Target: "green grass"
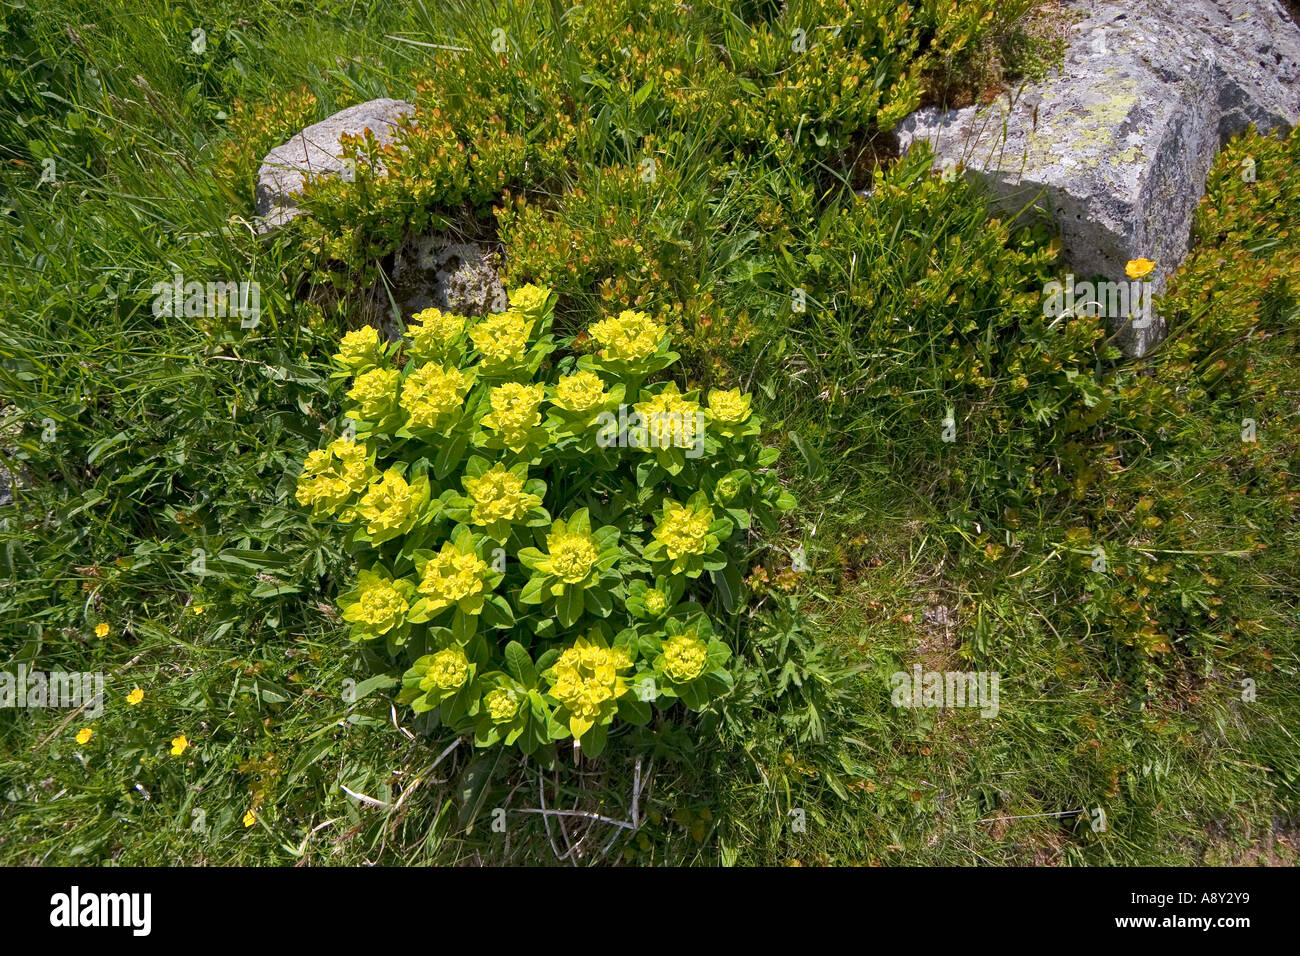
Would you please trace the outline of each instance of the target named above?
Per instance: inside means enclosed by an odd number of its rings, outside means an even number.
[[[340,539],[302,514],[291,495],[300,461],[341,407],[326,361],[351,313],[314,306],[299,293],[320,264],[290,238],[263,246],[250,232],[249,165],[287,132],[246,124],[235,154],[222,154],[236,98],[256,105],[305,86],[318,100],[302,123],[375,95],[414,97],[412,73],[435,69],[424,43],[491,43],[471,11],[454,5],[321,9],[310,3],[56,2],[39,8],[1,0],[0,431],[0,454],[28,479],[0,520],[0,669],[104,671],[108,698],[101,718],[22,709],[0,711],[0,864],[678,863],[1109,864],[1291,863],[1300,807],[1296,490],[1297,144],[1244,139],[1215,168],[1194,251],[1164,302],[1176,325],[1169,343],[1140,367],[1119,362],[1086,321],[1047,329],[1036,293],[1062,269],[1046,232],[1008,229],[969,187],[935,181],[921,157],[878,171],[872,200],[856,200],[875,128],[828,106],[824,145],[681,122],[659,90],[636,106],[637,84],[583,87],[597,138],[551,156],[544,180],[510,183],[528,212],[496,199],[473,213],[501,236],[511,281],[554,281],[572,328],[631,298],[670,307],[695,384],[752,388],[801,510],[761,546],[749,607],[730,635],[744,664],[735,694],[713,714],[618,734],[599,762],[542,768],[427,732],[374,681],[388,662],[349,645],[331,601],[354,573]],[[889,675],[921,661],[927,668],[999,671],[1000,716],[891,707]],[[919,65],[917,97],[940,98],[1049,55],[1014,31],[1024,6],[1006,10],[974,54]],[[149,288],[177,272],[197,278],[260,280],[262,323],[154,318]],[[693,27],[724,48],[778,20],[774,3],[703,6]],[[561,43],[551,3],[511,11],[511,33],[535,30],[564,77],[596,68],[581,42]],[[662,146],[664,193],[648,197],[625,175],[652,140]],[[575,233],[594,259],[583,271],[544,251],[550,239]],[[641,829],[529,813],[544,806],[630,820],[634,803]],[[1232,178],[1242,154],[1260,158],[1261,180],[1250,188]],[[1111,574],[1089,570],[1095,545],[1105,546]],[[1243,417],[1259,421],[1258,443],[1239,440]],[[888,50],[892,70],[928,54]],[[812,571],[793,573],[791,552],[802,544]],[[207,54],[191,51],[191,29],[207,30]],[[56,184],[38,183],[44,158],[55,159]],[[806,291],[808,313],[790,311],[794,287]],[[736,69],[759,71],[764,48]],[[940,439],[952,413],[958,441]]]

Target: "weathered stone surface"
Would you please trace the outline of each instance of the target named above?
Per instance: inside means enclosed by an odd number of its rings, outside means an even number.
[[[1095,276],[1121,281],[1127,260],[1145,257],[1156,262],[1155,287],[1158,292],[1187,253],[1192,217],[1215,155],[1224,141],[1254,124],[1263,131],[1286,130],[1300,121],[1300,29],[1275,0],[1076,0],[1066,6],[1084,15],[1069,31],[1066,60],[1059,75],[991,104],[952,111],[925,108],[904,120],[897,133],[904,152],[920,138],[933,143],[938,163],[982,178],[1005,211],[1018,211],[1036,200],[1061,229],[1066,264],[1080,279]],[[1127,328],[1117,340],[1129,355],[1140,355],[1165,334],[1159,317],[1143,332]]]
[[[432,307],[464,315],[481,315],[491,311],[503,311],[508,305],[505,290],[486,250],[478,243],[458,241],[434,234],[409,239],[395,254],[392,276],[395,291],[394,296],[407,315]]]
[[[406,101],[382,98],[354,105],[306,128],[267,154],[259,169],[255,195],[259,219],[258,231],[263,234],[291,220],[303,211],[296,203],[308,175],[340,175],[343,171],[341,136],[345,134],[360,136],[368,128],[379,144],[388,145],[394,140],[394,128],[402,117],[412,112],[416,107]]]

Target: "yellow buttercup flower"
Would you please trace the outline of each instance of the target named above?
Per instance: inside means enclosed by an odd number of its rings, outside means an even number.
[[[246,812],[243,818],[243,823],[245,827],[252,827],[258,821],[255,812],[251,809]]]
[[[102,622],[97,624],[94,630],[97,637],[102,639],[110,633],[110,626],[106,623]]]
[[[1141,279],[1148,275],[1156,267],[1154,262],[1145,258],[1139,258],[1130,261],[1126,264],[1125,271],[1129,279]]]
[[[137,687],[132,690],[126,697],[126,702],[132,706],[138,705],[143,700],[144,696],[143,690]]]
[[[445,691],[455,690],[464,685],[468,677],[469,661],[464,651],[458,645],[434,653],[419,687],[427,691],[434,689]]]
[[[664,673],[672,680],[681,683],[689,682],[699,676],[705,669],[708,647],[706,642],[698,638],[694,630],[689,630],[684,633],[672,636],[662,644]]]
[[[88,743],[91,739],[93,735],[92,728],[86,727],[78,731],[75,738],[77,743],[83,745]]]
[[[598,406],[606,399],[605,382],[596,374],[588,370],[583,370],[560,378],[555,387],[554,405],[566,411],[578,413],[590,411]]]
[[[648,446],[652,448],[694,447],[701,424],[699,403],[683,399],[675,383],[669,382],[665,388],[645,401],[637,403],[633,406],[643,420],[648,434]]]
[[[738,387],[728,391],[710,390],[708,397],[708,413],[716,421],[727,424],[741,424],[750,417],[751,395],[742,395]]]
[[[504,465],[498,463],[477,478],[465,477],[462,482],[474,503],[470,520],[477,525],[487,525],[500,520],[515,522],[523,519],[529,510],[541,504],[541,497],[523,491],[525,479],[507,470]]]
[[[346,393],[348,398],[358,402],[360,418],[373,422],[382,420],[393,411],[396,395],[401,374],[398,370],[377,368],[357,376],[351,389]]]
[[[434,613],[487,590],[485,578],[489,567],[474,551],[462,552],[451,541],[443,542],[441,550],[425,566],[422,580],[418,587],[419,593],[425,596],[430,611]]]
[[[408,523],[417,504],[417,498],[409,483],[395,469],[388,469],[379,481],[374,483],[361,499],[356,508],[359,517],[367,522],[367,532],[373,535],[383,531],[402,528]]]
[[[203,615],[205,612],[204,606],[200,605],[195,605],[191,607],[192,613],[197,616]]]
[[[656,352],[666,333],[665,327],[652,319],[644,312],[625,310],[616,318],[607,318],[590,326],[589,334],[602,348],[601,357],[608,360],[635,362],[648,358]]]
[[[537,315],[542,311],[550,295],[550,290],[530,283],[510,291],[508,296],[510,304],[514,309],[529,315]]]
[[[380,342],[378,330],[368,325],[357,330],[346,333],[340,343],[340,351],[332,357],[341,365],[355,371],[377,364],[379,358]]]
[[[440,419],[462,406],[472,381],[457,368],[430,363],[422,366],[406,377],[402,387],[401,407],[407,411],[410,425],[433,428],[438,426]]]
[[[490,393],[491,412],[482,418],[481,424],[498,432],[503,442],[513,451],[518,451],[527,445],[530,438],[530,431],[538,426],[541,420],[540,406],[544,393],[543,384],[529,385],[509,382],[493,388]]]
[[[474,346],[484,357],[485,364],[492,366],[516,366],[522,362],[533,323],[519,311],[512,309],[506,312],[489,315],[471,330],[470,338]]]
[[[178,736],[171,741],[171,749],[170,753],[177,756],[182,755],[189,745],[189,742],[184,734]]]
[[[669,500],[665,504],[664,514],[652,533],[653,537],[662,542],[669,557],[674,560],[686,556],[704,554],[707,546],[706,535],[714,520],[712,510],[707,507],[694,507]]]

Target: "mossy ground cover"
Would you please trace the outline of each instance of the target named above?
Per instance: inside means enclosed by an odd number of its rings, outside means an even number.
[[[12,505],[0,507],[0,651],[5,667],[104,673],[103,714],[19,708],[0,710],[0,862],[19,863],[1054,863],[1292,862],[1300,769],[1297,663],[1297,193],[1300,141],[1248,136],[1230,145],[1212,173],[1192,252],[1160,304],[1171,338],[1144,362],[1121,361],[1098,319],[1044,317],[1041,289],[1066,271],[1050,233],[1002,222],[973,187],[936,177],[925,155],[895,161],[888,147],[890,125],[923,101],[965,102],[1051,61],[1053,28],[1026,4],[842,3],[677,5],[643,0],[580,7],[543,3],[321,9],[314,3],[4,2],[1,6],[0,378],[5,466],[24,476]],[[799,509],[749,541],[748,608],[731,622],[738,679],[720,705],[614,733],[599,760],[542,765],[441,732],[415,733],[385,656],[351,645],[334,601],[358,576],[336,527],[310,521],[293,496],[304,457],[326,439],[347,401],[328,364],[365,288],[406,230],[441,224],[491,238],[508,281],[554,288],[556,337],[581,353],[581,331],[607,313],[644,308],[668,324],[691,387],[750,390]],[[420,158],[387,179],[319,186],[306,198],[314,215],[267,245],[252,234],[252,183],[259,157],[300,127],[353,103],[382,95],[411,99],[427,121],[407,144]],[[893,674],[922,668],[999,673],[999,713],[893,706]],[[260,283],[261,320],[154,315],[151,288],[175,276]],[[543,817],[543,806],[639,823],[634,831],[587,817]]]

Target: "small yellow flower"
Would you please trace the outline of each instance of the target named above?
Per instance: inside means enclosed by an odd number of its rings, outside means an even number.
[[[435,612],[470,599],[487,590],[485,576],[490,568],[473,550],[462,552],[452,541],[445,541],[439,553],[425,564],[422,580],[418,587],[419,594],[425,595],[429,610]],[[462,604],[462,610],[469,611],[469,606]]]
[[[380,421],[392,412],[395,405],[401,374],[397,369],[376,368],[357,376],[351,389],[346,393],[349,398],[359,403],[359,418],[372,422]]]
[[[340,351],[332,358],[346,368],[357,371],[376,364],[379,356],[379,332],[373,327],[368,325],[357,330],[346,333],[340,343]]]
[[[93,735],[92,728],[86,727],[78,731],[75,738],[78,744],[84,745],[90,741]]]
[[[706,664],[708,648],[707,643],[698,638],[694,630],[690,630],[684,633],[670,637],[663,645],[664,671],[670,679],[680,683],[685,683],[695,679],[702,673]]]
[[[177,756],[182,755],[189,745],[189,742],[184,734],[178,736],[171,741],[171,749],[170,753]]]
[[[432,346],[446,343],[462,332],[466,323],[466,317],[452,313],[445,313],[436,308],[429,308],[413,316],[414,320],[421,322],[421,326],[409,325],[405,335],[412,339],[414,348],[420,352],[428,352]]]
[[[674,560],[686,556],[705,554],[707,546],[706,536],[713,521],[713,514],[711,508],[684,505],[672,500],[666,500],[663,515],[652,532],[652,536],[662,542],[669,557]]]
[[[132,690],[126,697],[126,702],[132,706],[138,705],[144,699],[144,693],[142,689],[137,687]]]
[[[1130,260],[1126,265],[1125,270],[1127,276],[1131,279],[1141,279],[1148,275],[1156,267],[1154,262],[1145,258]]]
[[[462,406],[464,398],[472,383],[459,369],[430,363],[422,366],[409,375],[403,383],[400,404],[407,411],[411,425],[432,428],[437,428],[442,417]]]
[[[495,688],[487,693],[484,698],[484,707],[491,721],[495,723],[508,723],[518,714],[522,702],[515,693],[505,688]]]
[[[419,686],[426,691],[434,689],[445,691],[455,690],[465,683],[469,675],[469,661],[464,651],[458,645],[434,653],[429,663],[428,668]]]
[[[357,515],[367,523],[367,532],[372,535],[380,532],[405,527],[418,504],[417,497],[410,485],[397,470],[389,469],[383,475],[380,480],[372,484],[357,506]]]
[[[201,605],[193,605],[191,608],[192,613],[197,616],[205,614],[205,608]]]
[[[702,424],[699,404],[683,398],[676,384],[670,381],[662,391],[633,406],[642,418],[648,431],[648,447],[664,449],[672,447],[689,448],[694,446]]]
[[[490,366],[512,366],[522,363],[529,336],[532,330],[532,323],[519,311],[512,309],[507,312],[489,315],[470,331],[470,338],[474,346],[484,356],[484,363]]]
[[[379,636],[402,624],[410,607],[409,600],[409,585],[398,586],[400,582],[395,582],[379,576],[365,574],[358,585],[358,601],[344,610],[344,619],[366,625],[369,630]]]
[[[491,412],[482,418],[481,423],[484,427],[496,430],[507,447],[517,452],[526,446],[530,437],[530,431],[540,425],[541,417],[539,409],[544,393],[544,385],[538,384],[529,386],[511,382],[492,388],[490,395]]]
[[[511,306],[521,312],[531,315],[537,315],[542,311],[550,295],[550,289],[530,283],[510,291],[508,297]]]
[[[97,624],[94,630],[97,637],[102,638],[106,637],[110,632],[110,626],[106,623],[102,622]]]
[[[710,390],[708,397],[708,410],[711,417],[716,421],[728,424],[741,424],[750,416],[751,395],[742,395],[738,387],[728,391],[716,390]]]
[[[626,678],[618,672],[632,667],[631,657],[625,648],[605,648],[589,643],[585,638],[578,638],[574,645],[562,652],[549,674],[551,695],[569,711],[569,728],[575,737],[580,737],[597,722],[610,716],[617,705],[617,699],[629,690]]]
[[[530,509],[541,504],[541,497],[524,491],[525,479],[509,471],[499,462],[478,478],[466,477],[461,480],[474,504],[470,521],[477,525],[488,525],[501,520],[516,522],[522,520]]]
[[[575,413],[588,412],[603,402],[606,397],[604,381],[596,374],[588,370],[582,370],[570,375],[561,377],[555,387],[553,404],[566,411]]]
[[[590,326],[589,334],[601,347],[601,355],[603,359],[630,362],[636,362],[647,358],[656,352],[666,333],[665,327],[656,322],[643,312],[625,310],[616,318],[607,318]]]
[[[549,556],[549,565],[551,572],[568,584],[580,583],[586,580],[598,558],[599,554],[592,538],[587,534],[566,532],[562,534],[548,534],[547,541]]]
[[[251,827],[258,821],[255,812],[251,809],[246,812],[243,818],[244,827]]]

